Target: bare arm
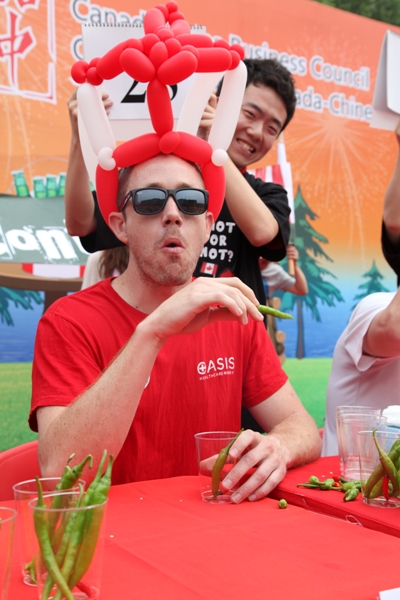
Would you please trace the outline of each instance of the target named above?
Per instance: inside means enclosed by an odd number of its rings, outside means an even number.
[[[394,171],[385,194],[384,201],[383,220],[386,227],[389,239],[394,244],[400,243],[400,121],[395,131],[398,144],[399,144],[399,151]]]
[[[395,357],[400,355],[400,322],[399,318],[400,310],[400,289],[395,295],[393,299],[388,306],[377,314],[372,320],[363,341],[363,353],[377,357]]]
[[[249,317],[261,322],[263,317],[256,309],[257,302],[252,291],[237,279],[219,279],[200,278],[175,294],[163,303],[143,321],[139,324],[131,338],[114,360],[91,387],[87,388],[69,407],[41,407],[37,413],[39,436],[39,457],[43,475],[55,475],[62,471],[66,456],[74,452],[77,462],[90,452],[93,456],[96,465],[99,461],[104,448],[117,456],[124,442],[137,409],[144,388],[158,353],[166,341],[174,335],[191,333],[216,320],[236,320],[245,325]],[[229,310],[209,308],[216,305],[223,306]],[[109,410],[111,404],[114,410]]]
[[[77,117],[77,108],[76,89],[68,100],[68,107],[71,126],[71,139],[65,189],[65,215],[67,231],[71,235],[84,236],[94,231],[96,227],[96,223],[94,215],[94,201],[90,187],[89,178],[84,162],[80,144]],[[104,94],[103,101],[107,110],[112,104],[108,99],[108,95]]]
[[[233,501],[238,502],[247,497],[251,500],[258,500],[270,493],[284,477],[287,469],[302,464],[313,461],[320,456],[321,446],[321,440],[314,420],[304,408],[289,382],[285,382],[281,389],[263,402],[251,409],[252,414],[268,434],[264,436],[258,433],[247,430],[241,435],[232,447],[230,454],[235,457],[241,457],[223,482],[224,487],[230,488],[237,484],[250,468],[256,467],[255,471],[248,480],[243,483],[233,496]]]
[[[272,213],[248,183],[237,168],[229,158],[224,168],[226,176],[226,194],[225,196],[228,206],[233,218],[245,236],[253,246],[258,247],[268,244],[275,238],[279,231],[278,223]]]
[[[294,276],[296,281],[294,285],[290,289],[286,290],[297,295],[306,295],[308,292],[308,284],[305,276],[298,264],[298,252],[296,247],[292,245],[288,245],[287,250],[287,258],[294,261],[295,272]]]

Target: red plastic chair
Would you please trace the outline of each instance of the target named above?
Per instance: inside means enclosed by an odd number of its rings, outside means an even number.
[[[40,474],[40,470],[38,458],[38,441],[36,440],[18,446],[2,452],[0,452],[0,501],[13,500],[13,485],[19,482],[31,479]]]

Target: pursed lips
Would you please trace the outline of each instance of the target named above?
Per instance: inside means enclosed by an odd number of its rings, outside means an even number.
[[[161,246],[162,250],[172,253],[178,253],[184,250],[184,246],[182,240],[178,238],[174,237],[172,238],[166,238],[163,242]]]

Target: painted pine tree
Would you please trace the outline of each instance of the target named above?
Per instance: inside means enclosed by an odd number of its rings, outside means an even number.
[[[353,299],[355,302],[351,310],[353,310],[360,300],[370,294],[378,292],[388,292],[389,290],[382,285],[381,281],[385,278],[379,271],[375,263],[374,259],[373,261],[371,269],[362,275],[362,277],[368,280],[358,286],[358,290],[360,290],[360,293],[356,295]]]
[[[328,244],[328,239],[319,233],[312,227],[311,222],[318,218],[317,214],[313,212],[306,202],[299,186],[294,202],[296,221],[296,247],[299,253],[299,266],[303,271],[308,283],[309,291],[306,296],[299,296],[286,292],[279,294],[282,298],[281,311],[293,311],[296,306],[297,313],[297,341],[296,358],[303,358],[305,354],[305,341],[304,330],[303,307],[307,307],[311,312],[312,316],[317,322],[321,322],[321,317],[318,308],[318,302],[334,307],[336,302],[343,302],[344,300],[339,289],[330,282],[325,280],[327,276],[336,278],[331,272],[320,265],[317,259],[322,258],[328,261],[334,262],[322,249],[321,244]]]
[[[16,307],[20,307],[26,310],[33,309],[32,302],[33,301],[37,304],[42,304],[43,302],[41,295],[35,291],[30,291],[11,289],[4,287],[0,287],[0,323],[4,323],[9,326],[13,326],[14,324],[13,320],[9,311],[10,303],[13,303]]]

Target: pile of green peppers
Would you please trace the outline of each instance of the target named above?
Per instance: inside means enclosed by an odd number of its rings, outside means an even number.
[[[361,481],[348,481],[344,478],[340,477],[338,481],[332,478],[328,478],[322,481],[321,482],[317,476],[311,476],[308,482],[297,484],[300,487],[304,487],[314,489],[340,491],[344,493],[344,501],[346,502],[355,500],[361,490]]]
[[[379,456],[380,463],[370,476],[364,485],[363,490],[364,498],[373,499],[383,495],[387,501],[391,496],[398,497],[400,489],[400,476],[399,472],[400,466],[400,440],[396,440],[393,444],[388,454],[381,447],[376,436],[376,429],[373,433],[374,440]]]
[[[59,522],[57,513],[51,513],[47,516],[46,511],[34,511],[34,526],[39,545],[40,556],[47,569],[47,575],[40,600],[48,600],[56,584],[56,590],[52,600],[74,600],[73,588],[80,585],[81,580],[90,567],[95,551],[102,523],[103,511],[97,512],[91,509],[85,511],[68,511],[68,515]],[[85,494],[81,485],[77,501],[72,508],[88,507],[99,505],[106,501],[111,484],[111,475],[114,458],[110,454],[108,465],[102,476],[107,455],[105,450],[95,477]],[[84,467],[88,462],[91,467],[92,458],[90,454],[80,464],[71,469],[67,463],[59,485],[60,490],[70,489],[76,485],[81,476]],[[36,478],[38,489],[38,498],[36,506],[42,508],[46,507],[40,480]],[[61,508],[62,497],[54,496],[50,508]]]

